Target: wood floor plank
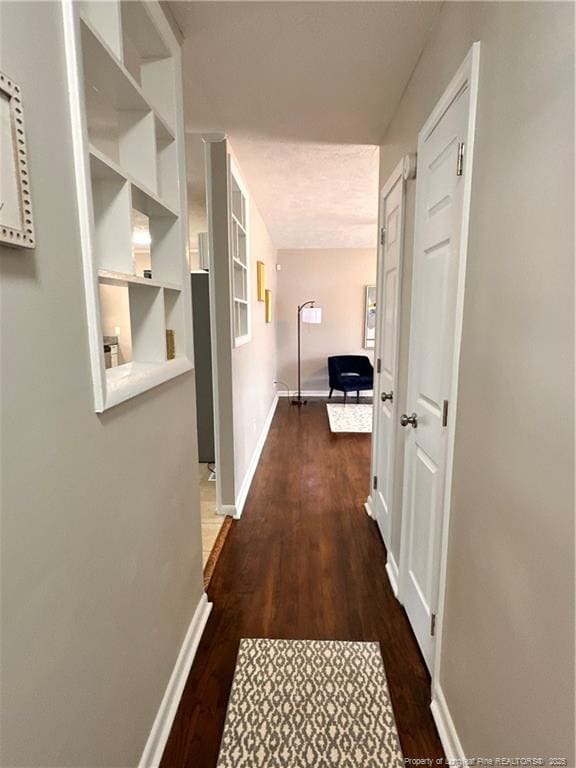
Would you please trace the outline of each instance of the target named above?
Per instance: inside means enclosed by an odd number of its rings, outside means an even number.
[[[406,758],[439,758],[444,756],[430,710],[430,679],[404,611],[393,595],[385,570],[386,553],[375,522],[366,515],[363,506],[369,491],[370,434],[331,434],[324,402],[315,401],[300,409],[290,406],[287,400],[280,400],[241,520],[232,524],[207,592],[214,605],[181,700],[163,758],[162,768],[215,768],[240,639],[246,637],[379,641],[403,751]]]

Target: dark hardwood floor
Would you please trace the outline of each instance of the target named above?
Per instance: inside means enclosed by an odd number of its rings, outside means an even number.
[[[162,768],[215,768],[240,638],[244,637],[359,640],[380,642],[403,752],[406,758],[443,757],[443,752],[430,711],[430,679],[405,614],[392,593],[385,570],[385,550],[375,522],[368,517],[363,506],[369,491],[370,435],[330,433],[324,402],[316,401],[299,410],[281,398],[241,520],[233,523],[207,592],[214,606],[205,630],[164,753]]]

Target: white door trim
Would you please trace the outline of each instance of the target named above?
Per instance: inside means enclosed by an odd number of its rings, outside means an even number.
[[[223,418],[223,413],[232,412],[232,353],[233,337],[231,311],[231,294],[224,292],[225,297],[221,296],[216,288],[227,282],[230,290],[230,281],[221,277],[221,265],[216,265],[215,242],[216,236],[213,218],[217,213],[213,193],[212,145],[222,144],[229,164],[226,142],[226,134],[222,133],[203,134],[206,175],[206,189],[209,253],[209,300],[211,343],[216,479],[216,506],[218,514],[235,516],[236,512],[235,500],[236,492],[234,461],[229,459],[233,452],[234,435],[233,418]],[[228,251],[226,247],[225,265],[229,267]],[[229,239],[226,232],[225,243]]]
[[[401,215],[399,223],[399,231],[398,296],[395,346],[399,350],[401,328],[400,328],[403,264],[404,253],[405,183],[407,179],[414,178],[416,168],[415,155],[407,155],[402,158],[380,190],[379,197],[379,211],[378,228],[379,238],[377,264],[376,328],[374,354],[375,358],[375,385],[373,389],[373,397],[377,397],[380,390],[378,368],[377,363],[383,356],[381,333],[381,321],[383,309],[384,281],[384,267],[385,249],[380,236],[384,223],[384,208],[386,199],[400,180],[402,184],[402,198]],[[377,449],[381,426],[379,416],[380,409],[375,401],[373,411],[373,436],[371,450],[371,490],[366,502],[366,508],[371,517],[376,518],[376,511],[378,507],[373,480],[377,474],[378,453]],[[396,397],[398,396],[399,367],[397,363],[392,387]],[[397,450],[398,433],[396,429],[393,441],[393,451]],[[397,584],[391,581],[395,594],[397,594]],[[389,551],[391,542],[385,540],[385,545]],[[388,559],[392,556],[388,551]]]
[[[451,406],[449,416],[449,426],[441,548],[439,584],[439,596],[436,638],[432,680],[432,697],[433,703],[437,698],[437,691],[441,690],[440,683],[440,672],[449,538],[449,530],[454,454],[456,417],[457,413],[460,355],[461,350],[468,248],[474,147],[475,141],[479,84],[481,45],[479,41],[474,43],[432,116],[436,122],[467,81],[470,93],[468,130],[466,141],[464,164],[464,179],[461,236],[460,242],[458,278],[455,317],[455,340],[452,364]],[[441,108],[442,113],[437,113]]]
[[[471,192],[472,172],[479,78],[480,42],[475,42],[463,62],[419,133],[418,142],[430,133],[465,86],[469,87],[469,100],[468,127],[465,147],[461,231],[458,255],[458,269],[454,332],[454,346],[451,366],[450,407],[448,418],[448,428],[445,479],[442,512],[441,546],[439,568],[439,582],[434,653],[432,663],[432,705],[437,700],[440,689],[440,672],[448,548],[455,430],[458,390],[458,376],[462,333]],[[399,582],[399,598],[402,603],[406,588],[406,560],[408,528],[408,515],[403,514]]]
[[[381,355],[381,323],[383,284],[384,248],[380,234],[384,225],[384,200],[395,185],[402,178],[404,171],[404,157],[397,165],[381,189],[379,195],[378,237],[377,274],[376,283],[377,287],[376,302],[374,361],[374,379],[373,396],[376,397],[379,390],[378,382],[380,374],[377,369],[377,362]],[[371,447],[371,457],[370,492],[366,503],[371,511],[371,516],[374,517],[375,501],[373,497],[374,492],[373,481],[377,468],[377,452],[376,448],[379,431],[378,409],[374,402],[373,415],[373,433]],[[399,270],[400,280],[402,273],[402,261],[400,261]],[[393,384],[397,386],[397,380]],[[402,251],[400,257],[402,260]]]
[[[396,166],[380,190],[379,203],[379,234],[386,225],[385,216],[386,201],[400,183],[401,200],[399,208],[400,212],[398,226],[398,258],[397,271],[398,275],[394,345],[396,349],[394,374],[392,384],[396,411],[402,400],[399,388],[399,364],[401,333],[402,302],[406,203],[406,181],[416,176],[416,155],[405,155]],[[398,428],[392,437],[390,446],[394,456],[391,481],[392,487],[388,518],[388,528],[382,518],[382,503],[378,498],[379,490],[374,488],[374,478],[380,473],[379,462],[379,451],[382,429],[380,404],[375,399],[373,413],[373,432],[371,462],[371,490],[365,505],[367,511],[377,522],[387,550],[387,572],[395,595],[398,596],[398,569],[392,554],[392,522],[400,490],[396,485],[396,467],[399,449]],[[374,347],[376,375],[373,397],[378,398],[381,388],[380,377],[382,373],[378,371],[378,363],[384,359],[382,328],[384,311],[386,239],[379,236],[376,285],[376,335]],[[379,478],[379,488],[382,488],[382,478]]]

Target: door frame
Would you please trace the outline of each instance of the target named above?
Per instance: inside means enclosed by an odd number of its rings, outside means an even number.
[[[222,133],[203,134],[205,167],[209,254],[209,293],[211,337],[216,481],[216,509],[219,514],[237,517],[235,472],[232,369],[233,332],[232,328],[229,244],[229,193],[215,198],[215,182],[221,186],[225,176],[228,191],[230,164],[226,134]]]
[[[405,155],[398,163],[380,190],[379,197],[378,238],[376,291],[376,327],[374,353],[375,361],[375,382],[373,390],[374,399],[373,412],[373,435],[371,447],[371,489],[365,505],[367,513],[377,521],[377,501],[374,495],[374,478],[377,474],[377,461],[378,455],[377,446],[380,430],[379,409],[376,401],[380,388],[380,376],[379,365],[383,356],[381,327],[383,311],[385,242],[381,235],[385,224],[384,219],[385,200],[399,181],[402,185],[401,189],[402,201],[399,225],[398,293],[396,333],[395,344],[399,352],[401,333],[402,299],[404,262],[406,195],[406,181],[416,177],[416,155]],[[395,596],[398,596],[398,566],[391,550],[391,544],[381,532],[387,551],[386,571]],[[397,363],[393,385],[393,390],[398,403],[399,367]],[[398,431],[396,427],[392,440],[392,449],[395,456],[398,450]],[[391,530],[388,536],[391,540]]]
[[[458,254],[458,268],[454,325],[454,342],[451,366],[450,403],[449,412],[443,501],[441,513],[442,527],[441,531],[438,581],[438,601],[436,617],[435,639],[432,663],[432,711],[437,712],[440,706],[438,702],[442,699],[440,675],[449,539],[449,533],[456,422],[458,399],[458,378],[462,336],[471,194],[480,64],[480,42],[474,42],[471,48],[418,134],[418,140],[427,135],[442,117],[463,88],[467,86],[469,90],[468,126],[465,144],[461,225],[461,233]],[[408,518],[403,509],[399,571],[399,584],[398,599],[402,602],[406,587],[406,562],[408,527]]]

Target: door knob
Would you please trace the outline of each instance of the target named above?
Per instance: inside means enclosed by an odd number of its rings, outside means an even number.
[[[388,400],[393,401],[393,393],[392,391],[388,393],[384,392],[381,393],[381,401],[384,402]]]
[[[410,424],[413,428],[417,428],[418,424],[418,418],[416,413],[412,413],[410,417],[406,414],[403,414],[400,419],[400,423],[404,428]]]

